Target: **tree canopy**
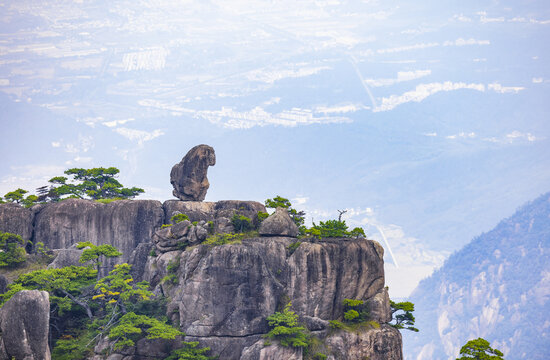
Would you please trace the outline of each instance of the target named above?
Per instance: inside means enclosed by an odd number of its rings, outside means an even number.
[[[415,319],[412,313],[414,310],[414,304],[411,302],[402,302],[396,303],[390,300],[391,311],[392,315],[392,321],[395,321],[395,323],[390,323],[390,325],[397,329],[406,329],[416,332],[420,331],[414,327]]]
[[[459,354],[462,356],[456,360],[470,360],[474,359],[479,360],[503,360],[503,353],[497,349],[490,348],[490,343],[486,340],[482,338],[478,338],[473,340],[468,341],[461,349]]]
[[[36,195],[32,194],[25,196],[29,191],[19,188],[13,191],[6,193],[3,198],[0,196],[0,203],[8,202],[15,203],[28,207],[38,203],[55,202],[68,198],[76,198],[98,200],[131,199],[145,191],[143,189],[135,187],[127,188],[122,185],[116,178],[120,171],[114,167],[105,168],[100,167],[91,169],[77,168],[72,168],[65,171],[64,174],[69,176],[58,176],[54,177],[49,180],[50,185],[45,185],[36,189]]]

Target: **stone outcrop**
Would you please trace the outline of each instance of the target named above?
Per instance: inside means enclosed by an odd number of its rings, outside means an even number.
[[[48,343],[50,308],[49,297],[48,292],[33,290],[24,290],[17,293],[8,301],[4,304],[0,310],[0,360],[50,360],[51,358]]]
[[[213,148],[207,145],[199,145],[192,148],[179,163],[172,168],[170,176],[170,181],[174,188],[173,195],[179,199],[185,201],[203,201],[206,195],[209,185],[207,177],[207,171],[209,166],[214,166],[216,162],[215,152]]]
[[[185,214],[189,217],[191,222],[198,222],[203,221],[207,222],[212,221],[214,228],[213,230],[218,233],[226,233],[234,231],[233,227],[230,220],[234,214],[244,215],[254,221],[257,217],[257,213],[261,211],[266,212],[265,205],[255,201],[246,201],[226,200],[215,202],[181,201],[177,200],[168,200],[163,205],[165,213],[165,223],[169,223],[170,218],[177,213]]]
[[[156,248],[160,253],[182,249],[186,246],[197,244],[205,240],[209,232],[209,225],[203,219],[194,226],[190,221],[185,220],[171,226],[160,229],[155,232],[152,238]]]
[[[30,240],[32,236],[33,224],[33,216],[34,218],[33,210],[26,208],[14,203],[8,203],[4,204],[0,204],[0,231],[12,233],[19,235],[26,240]]]
[[[49,249],[65,249],[78,242],[89,241],[97,245],[102,244],[109,244],[114,246],[123,253],[122,257],[105,261],[107,267],[111,266],[116,262],[127,262],[135,248],[141,243],[150,243],[154,229],[159,228],[164,221],[164,213],[160,202],[149,200],[120,200],[105,204],[87,200],[73,199],[68,199],[58,203],[48,204],[36,215],[33,242],[43,242]]]
[[[291,300],[293,310],[302,318],[311,317],[309,323],[316,323],[317,330],[322,330],[329,320],[341,318],[343,311],[342,302],[345,298],[368,300],[384,292],[383,249],[375,241],[342,239],[312,241],[304,240],[290,256],[287,247],[296,240],[288,237],[246,239],[240,244],[211,247],[202,244],[190,250],[169,252],[150,259],[143,278],[149,281],[162,293],[169,297],[168,312],[174,322],[178,323],[191,340],[200,340],[201,345],[212,347],[212,354],[219,354],[221,359],[240,359],[245,348],[253,346],[269,330],[266,318]],[[167,264],[180,262],[176,272],[177,284],[166,284],[161,281],[168,274],[166,270]],[[373,313],[384,313],[388,307],[373,300]]]
[[[259,234],[263,236],[281,236],[296,237],[299,231],[298,227],[290,217],[286,208],[277,207],[274,213],[265,219],[261,224],[259,228]]]
[[[264,344],[266,340],[262,339],[253,344],[252,346],[244,348],[240,360],[278,360],[282,359],[289,360],[302,360],[302,353],[301,349],[298,349],[280,346],[279,344],[273,344],[266,346]]]
[[[336,333],[328,336],[325,340],[326,346],[330,349],[332,354],[326,360],[368,359],[371,360],[403,360],[402,347],[402,339],[399,331],[388,325],[383,325],[378,329],[374,329],[358,333],[354,332],[339,331]]]

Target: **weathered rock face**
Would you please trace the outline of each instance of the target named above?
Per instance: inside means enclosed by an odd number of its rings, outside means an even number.
[[[402,347],[402,341],[400,332],[389,325],[382,325],[381,328],[359,333],[340,331],[334,334],[328,336],[325,340],[325,344],[330,348],[333,355],[329,356],[328,360],[366,359],[373,360],[403,360]]]
[[[188,201],[200,201],[204,200],[207,191],[209,187],[209,183],[207,177],[207,170],[209,166],[215,165],[216,159],[214,149],[207,145],[199,145],[192,148],[179,163],[172,168],[170,176],[170,181],[174,188],[173,195],[181,200]]]
[[[183,246],[194,245],[205,240],[208,235],[209,226],[206,222],[202,220],[195,225],[193,225],[189,220],[185,220],[171,226],[160,229],[155,232],[152,238],[156,248],[160,253],[177,250]]]
[[[21,236],[23,239],[30,240],[32,236],[33,224],[33,210],[25,208],[17,204],[9,203],[4,204],[0,204],[0,232],[6,232],[13,233]]]
[[[264,220],[261,224],[259,230],[259,234],[263,236],[282,236],[295,237],[298,235],[299,229],[289,215],[287,209],[282,208],[278,207],[275,212]]]
[[[150,242],[154,229],[159,228],[164,221],[164,213],[160,202],[149,200],[124,200],[116,201],[106,204],[86,200],[74,199],[69,199],[61,202],[47,205],[36,215],[33,242],[41,241],[48,247],[52,249],[61,249],[68,248],[75,243],[83,241],[89,241],[95,244],[112,244],[124,254],[119,258],[106,260],[106,266],[109,267],[116,262],[127,262],[135,248],[141,243]]]
[[[183,201],[175,200],[168,200],[163,205],[165,213],[165,222],[168,223],[170,218],[177,213],[185,214],[189,217],[191,222],[200,221],[212,221],[214,226],[214,231],[218,233],[225,233],[234,231],[233,227],[230,220],[235,213],[245,216],[253,220],[257,218],[257,213],[261,211],[266,212],[265,205],[255,201],[243,201],[229,200],[214,202]]]
[[[211,248],[203,244],[186,251],[168,252],[156,258],[150,258],[144,277],[171,299],[167,311],[191,340],[200,340],[202,345],[211,347],[214,354],[219,354],[221,359],[240,359],[244,348],[253,346],[269,329],[266,318],[291,300],[293,310],[302,318],[310,317],[309,322],[321,328],[330,320],[340,318],[343,312],[342,303],[344,298],[368,300],[384,292],[383,251],[380,245],[373,241],[343,239],[320,241],[304,240],[292,255],[287,248],[296,240],[288,237],[244,239],[242,244],[225,245]],[[170,263],[180,263],[176,273],[178,284],[164,284],[160,281],[166,274],[166,265]],[[380,307],[369,309],[374,313],[385,313],[386,306],[375,301],[372,305]]]
[[[281,346],[277,344],[274,344],[267,346],[264,345],[265,340],[264,339],[258,341],[251,346],[243,349],[243,353],[240,360],[278,360],[282,359],[289,360],[302,360],[302,353],[301,349],[290,348]]]
[[[0,310],[0,360],[51,360],[50,352],[48,344],[50,306],[48,293],[44,291],[30,290],[25,290],[17,293],[7,302],[3,306]]]

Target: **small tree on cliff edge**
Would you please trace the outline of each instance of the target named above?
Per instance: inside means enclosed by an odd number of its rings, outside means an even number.
[[[414,327],[415,317],[411,314],[414,310],[414,304],[410,302],[404,302],[396,303],[390,300],[391,311],[392,315],[392,321],[395,321],[395,323],[390,323],[390,325],[397,329],[406,329],[416,332],[420,331]]]
[[[486,340],[482,338],[477,339],[468,341],[461,349],[460,352],[461,357],[456,360],[503,360],[503,353],[497,349],[490,348],[490,343]]]

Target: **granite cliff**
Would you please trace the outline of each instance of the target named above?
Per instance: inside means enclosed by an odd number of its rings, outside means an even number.
[[[221,360],[288,359],[339,359],[403,360],[401,334],[387,323],[391,320],[389,297],[384,282],[383,249],[377,242],[356,236],[344,238],[298,237],[299,228],[283,205],[268,217],[264,205],[253,201],[236,201],[202,202],[208,189],[207,168],[215,164],[214,149],[206,145],[195,146],[171,171],[171,180],[175,196],[182,200],[157,201],[145,200],[117,200],[105,203],[81,199],[66,199],[56,202],[36,205],[29,209],[13,204],[0,204],[0,231],[18,234],[30,242],[25,246],[28,252],[44,252],[44,247],[52,250],[56,257],[48,266],[50,273],[85,271],[93,273],[85,279],[106,278],[123,269],[133,272],[118,278],[116,287],[97,282],[95,287],[89,282],[75,291],[88,291],[88,300],[78,300],[65,289],[57,294],[85,309],[88,318],[93,319],[93,300],[112,296],[108,306],[94,309],[106,318],[104,332],[98,330],[88,344],[94,344],[83,357],[95,360],[150,360],[167,358],[173,350],[182,346],[181,341],[196,342]],[[0,310],[0,359],[33,360],[50,359],[51,327],[48,292],[23,290],[5,302]],[[150,311],[167,318],[171,326],[143,314],[147,322],[127,326],[122,333],[139,334],[156,321],[157,333],[175,334],[164,338],[139,336],[121,346],[117,342],[123,335],[111,336],[115,325],[128,315],[136,319],[141,316],[127,310],[129,296],[123,302],[121,292],[137,288],[136,281],[143,279],[152,291],[141,289],[143,301],[153,297],[166,303],[166,310],[161,306]],[[290,307],[294,310],[289,316],[309,343],[286,348],[281,338],[266,341],[270,326],[268,317]],[[86,250],[74,248],[79,242],[89,242],[87,251],[113,246],[123,254],[94,263],[97,268],[67,268],[72,265],[80,265],[79,258]],[[345,299],[361,306],[361,320],[354,329],[331,321],[344,318]],[[0,290],[5,291],[8,278],[0,276]],[[74,332],[64,337],[69,339],[81,336]],[[314,346],[318,355],[304,351]],[[32,279],[31,287],[43,280]],[[58,338],[64,332],[56,327]],[[64,287],[74,278],[66,278]],[[64,315],[57,311],[57,320]],[[58,296],[56,306],[62,307]],[[110,310],[110,321],[105,316]]]
[[[155,245],[154,238],[162,233],[161,225],[170,223],[172,214],[183,213],[188,214],[190,222],[210,222],[217,232],[228,231],[229,218],[235,211],[254,219],[256,213],[266,210],[261,203],[245,201],[195,202],[172,200],[164,202],[141,200],[123,200],[104,204],[86,200],[69,199],[58,203],[39,205],[29,209],[10,204],[0,204],[0,230],[26,234],[33,243],[42,242],[59,255],[72,251],[70,247],[80,241],[89,241],[95,244],[112,244],[123,252],[123,256],[104,265],[106,273],[114,263],[129,262],[135,267],[134,276],[150,282],[155,292],[168,297],[168,317],[187,334],[186,341],[198,341],[223,359],[259,359],[276,358],[291,350],[276,345],[264,346],[262,335],[268,331],[267,318],[288,301],[310,331],[324,341],[333,359],[348,359],[366,357],[370,359],[402,359],[400,332],[385,324],[390,320],[388,295],[384,286],[383,249],[376,241],[361,239],[301,239],[298,247],[290,250],[297,238],[285,236],[264,236],[245,239],[241,243],[216,246],[200,244],[181,250],[162,251]],[[342,317],[342,302],[344,298],[363,299],[369,304],[371,316],[380,326],[367,331],[355,333],[331,330],[327,321]],[[121,353],[117,359],[151,359],[163,354],[158,345],[138,346],[129,353]],[[169,284],[163,281],[168,272],[168,265],[177,262],[175,281]],[[76,264],[77,257],[69,257],[60,266]],[[100,345],[94,359],[103,359]],[[301,359],[302,355],[296,352],[295,359]],[[165,352],[173,346],[165,345]]]

